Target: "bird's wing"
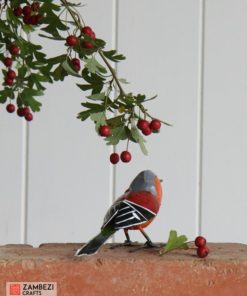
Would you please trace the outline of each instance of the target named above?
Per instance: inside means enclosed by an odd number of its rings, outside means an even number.
[[[142,224],[147,221],[156,216],[156,213],[146,208],[131,201],[126,200],[122,200],[110,208],[106,216],[104,221],[103,228],[109,225],[110,226],[117,230],[119,229],[128,228],[133,226]]]

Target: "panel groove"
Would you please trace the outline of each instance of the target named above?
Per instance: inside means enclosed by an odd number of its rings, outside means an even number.
[[[28,223],[28,171],[29,149],[29,125],[24,119],[23,123],[22,134],[22,173],[21,194],[21,216],[20,214],[21,219],[20,228],[21,226],[20,233],[20,243],[26,244],[27,243]]]
[[[199,67],[198,72],[198,108],[197,112],[198,116],[197,135],[197,167],[196,200],[196,235],[201,234],[202,230],[202,186],[203,186],[202,182],[203,160],[203,133],[204,125],[203,127],[204,97],[204,83],[205,61],[205,25],[206,17],[205,19],[206,0],[200,0],[199,13],[199,42],[198,55],[199,53],[198,63]]]
[[[118,0],[113,0],[112,5],[112,37],[111,46],[112,48],[117,50],[118,46],[118,21],[119,9],[119,5]],[[116,166],[114,165],[110,165],[110,192],[109,207],[116,199]],[[112,146],[110,150],[110,154],[116,152],[116,146]],[[115,70],[117,74],[117,63],[112,63],[112,66]],[[115,238],[113,234],[112,241],[113,242],[115,242]],[[114,99],[116,95],[116,91],[113,92]]]

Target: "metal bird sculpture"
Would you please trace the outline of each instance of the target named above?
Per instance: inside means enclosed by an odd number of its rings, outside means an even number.
[[[161,205],[162,195],[162,190],[161,181],[151,170],[146,170],[139,173],[132,182],[124,194],[115,201],[106,213],[100,233],[79,249],[77,251],[75,255],[76,256],[88,255],[96,253],[106,240],[118,230],[123,229],[126,237],[125,244],[131,244],[130,237],[128,231],[131,230],[139,230],[144,236],[147,239],[146,246],[152,246],[152,242],[143,229],[151,223],[157,214]]]

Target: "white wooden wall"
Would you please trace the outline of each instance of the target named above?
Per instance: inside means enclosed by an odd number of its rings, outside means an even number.
[[[171,128],[163,126],[160,135],[148,138],[149,157],[144,157],[134,145],[130,146],[134,160],[129,164],[119,164],[114,170],[107,160],[110,150],[94,132],[91,122],[84,124],[75,118],[81,109],[80,104],[84,95],[74,86],[75,80],[71,78],[64,83],[49,86],[43,101],[43,109],[28,126],[15,116],[9,115],[1,105],[0,112],[0,244],[25,242],[36,245],[45,242],[75,242],[86,241],[98,232],[105,212],[115,196],[119,196],[127,187],[133,177],[140,171],[147,168],[151,169],[164,179],[164,202],[157,218],[147,231],[154,241],[165,241],[172,228],[192,239],[200,232],[211,241],[230,241],[247,243],[246,227],[247,193],[247,140],[246,136],[247,116],[247,0],[153,0],[107,0],[103,1],[91,0],[81,11],[87,23],[93,27],[99,36],[108,41],[109,49],[117,47],[128,58],[118,66],[119,76],[127,78],[131,83],[126,89],[151,95],[158,94],[158,99],[149,104],[150,112],[173,124]],[[61,52],[60,44],[43,44],[52,55]],[[122,241],[123,235],[119,233],[115,236],[115,241]],[[142,241],[142,236],[133,233],[133,238]]]

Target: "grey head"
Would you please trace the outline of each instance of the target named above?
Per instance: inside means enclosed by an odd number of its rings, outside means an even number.
[[[155,195],[156,194],[155,185],[155,179],[156,175],[150,170],[146,170],[141,172],[135,177],[135,178],[130,185],[129,190],[134,192],[137,191],[146,191],[150,192]]]

